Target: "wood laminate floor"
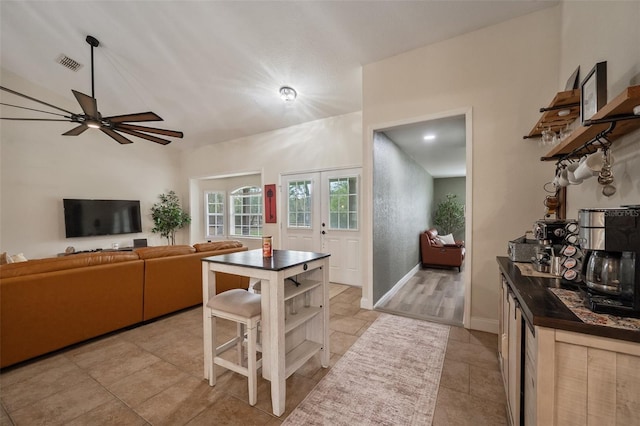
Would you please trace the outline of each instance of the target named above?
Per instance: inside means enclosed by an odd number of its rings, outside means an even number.
[[[375,308],[382,311],[401,315],[459,326],[463,326],[464,302],[464,288],[463,273],[455,269],[422,268],[392,295]]]

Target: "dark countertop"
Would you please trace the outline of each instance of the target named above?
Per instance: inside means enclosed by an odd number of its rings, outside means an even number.
[[[273,250],[273,256],[269,258],[263,257],[262,249],[255,249],[257,250],[243,251],[226,254],[206,257],[201,260],[204,262],[208,262],[226,264],[267,270],[278,271],[309,262],[328,257],[330,254],[301,251],[285,250]]]
[[[584,323],[551,292],[548,288],[563,288],[575,290],[576,286],[564,285],[559,278],[547,278],[523,276],[517,266],[507,257],[496,257],[500,269],[521,306],[523,316],[530,326],[539,326],[628,341],[640,342],[640,332],[636,331],[607,326],[593,325]]]

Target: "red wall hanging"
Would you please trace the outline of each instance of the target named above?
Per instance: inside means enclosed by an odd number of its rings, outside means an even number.
[[[276,184],[269,184],[264,186],[264,190],[263,197],[265,205],[264,206],[264,219],[265,223],[277,223],[276,202]]]

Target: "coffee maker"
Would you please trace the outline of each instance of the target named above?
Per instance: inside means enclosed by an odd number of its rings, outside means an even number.
[[[584,255],[582,266],[582,278],[586,297],[585,302],[592,311],[626,317],[640,317],[640,206],[625,206],[618,208],[580,209],[579,214],[579,236]]]

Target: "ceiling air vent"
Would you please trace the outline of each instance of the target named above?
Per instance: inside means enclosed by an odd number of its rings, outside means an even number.
[[[73,71],[78,71],[81,67],[82,69],[83,65],[64,54],[60,54],[56,60],[56,62],[69,69]]]

